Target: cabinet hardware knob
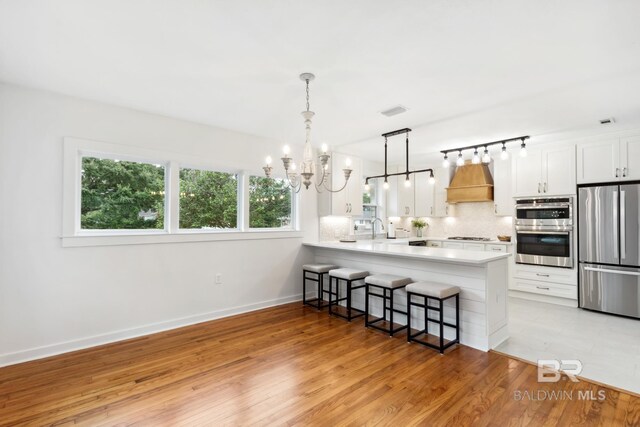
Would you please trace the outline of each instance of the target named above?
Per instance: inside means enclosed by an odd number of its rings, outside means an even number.
[[[623,171],[622,176],[625,177],[627,176],[627,168],[625,168],[627,167],[623,168]]]
[[[536,276],[543,277],[551,277],[549,276],[551,275],[547,274],[536,273]]]
[[[546,193],[548,189],[548,184],[546,181],[543,186],[543,192]]]
[[[541,193],[541,183],[538,183],[538,193]]]
[[[537,289],[546,290],[550,290],[550,288],[548,287],[536,286]]]
[[[619,172],[620,172],[619,168],[616,168],[615,171],[616,171],[615,173],[615,177],[618,178],[619,176]]]

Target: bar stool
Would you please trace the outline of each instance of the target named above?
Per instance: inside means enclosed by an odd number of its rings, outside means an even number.
[[[331,270],[339,268],[338,266],[331,264],[305,264],[303,267],[303,305],[309,305],[318,309],[319,310],[329,305],[327,304],[323,304],[323,300],[324,294],[329,292],[324,287],[324,275]],[[317,282],[317,297],[315,298],[307,299],[306,287],[307,281]]]
[[[329,289],[329,314],[344,318],[350,322],[352,319],[365,315],[364,311],[352,307],[352,291],[357,289],[364,288],[364,284],[353,286],[353,282],[360,281],[369,275],[368,271],[346,268],[340,268],[329,271],[330,284]],[[332,307],[337,305],[342,301],[346,301],[346,315],[337,311]],[[346,297],[340,298],[340,282],[346,282]],[[335,279],[336,287],[335,293],[333,290],[333,285]],[[356,311],[359,314],[353,315],[351,312]],[[335,300],[332,299],[335,295]]]
[[[459,324],[459,295],[460,291],[459,287],[439,283],[429,282],[416,282],[406,286],[407,298],[407,338],[408,342],[417,342],[426,346],[438,350],[442,355],[445,349],[459,342],[460,331]],[[424,329],[414,334],[411,333],[411,306],[420,307],[424,309]],[[444,301],[455,298],[455,325],[444,321]],[[430,337],[435,336],[428,333],[428,328],[429,322],[435,323],[439,325],[439,345],[426,341]],[[445,344],[444,333],[444,326],[454,328],[456,332],[455,339],[450,341]],[[429,317],[429,311],[438,311],[439,315],[438,319],[433,319]],[[412,301],[416,297],[422,297],[422,302]],[[429,302],[439,301],[437,306],[429,305]],[[423,334],[426,340],[416,338]]]
[[[394,294],[396,290],[403,289],[413,281],[409,278],[385,274],[372,275],[365,278],[366,289],[365,296],[365,327],[371,327],[387,333],[392,336],[397,332],[408,327],[405,325],[401,326],[394,329],[393,317],[394,313],[407,314],[407,312],[395,309],[394,306]],[[383,307],[383,317],[370,319],[370,310],[369,297],[374,296],[382,299]],[[387,322],[387,310],[389,313],[388,328],[378,325],[377,322]],[[380,290],[382,294],[378,293]]]

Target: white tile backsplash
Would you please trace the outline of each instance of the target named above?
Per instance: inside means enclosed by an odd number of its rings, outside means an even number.
[[[423,233],[423,237],[443,237],[460,236],[483,237],[494,239],[499,235],[512,235],[512,217],[500,217],[495,215],[493,202],[480,202],[478,203],[460,203],[455,206],[455,216],[443,218],[425,218],[429,226]],[[337,240],[349,234],[353,234],[351,222],[348,217],[327,216],[320,218],[319,236],[321,241]],[[416,231],[411,225],[411,218],[401,218],[398,222],[397,217],[394,221],[395,228],[411,230],[411,236],[416,236]]]
[[[440,218],[425,218],[429,226],[423,234],[423,238],[431,236],[438,237],[464,236],[479,237],[484,237],[496,239],[497,235],[513,235],[512,222],[512,217],[504,217],[496,216],[494,212],[494,204],[491,202],[480,202],[476,203],[460,203],[455,205],[455,216]],[[411,228],[415,237],[415,230],[410,225],[411,220],[407,218],[402,218],[399,225],[404,228]]]

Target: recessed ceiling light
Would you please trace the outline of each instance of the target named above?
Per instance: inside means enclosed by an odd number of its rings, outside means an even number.
[[[382,115],[389,117],[404,113],[408,110],[407,108],[401,105],[398,105],[381,112]]]

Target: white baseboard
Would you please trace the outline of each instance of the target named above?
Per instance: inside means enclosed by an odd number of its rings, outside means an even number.
[[[165,321],[143,326],[112,332],[79,339],[0,355],[0,367],[16,364],[88,348],[174,329],[195,324],[275,306],[302,300],[302,293],[290,296],[211,312]]]

